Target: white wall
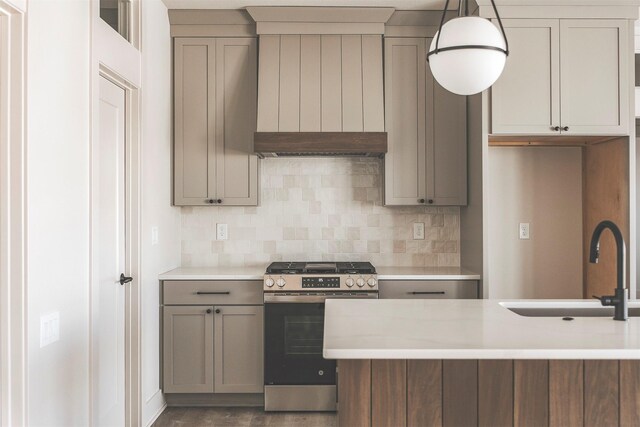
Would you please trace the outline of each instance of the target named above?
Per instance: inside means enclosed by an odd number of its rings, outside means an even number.
[[[89,189],[89,80],[90,2],[82,0],[30,1],[28,9],[27,117],[28,293],[28,417],[30,426],[51,425],[89,425],[88,338],[89,315],[88,311]],[[39,347],[40,315],[55,311],[60,312],[60,340],[43,348]]]
[[[164,399],[159,387],[159,291],[158,274],[179,266],[180,260],[180,209],[171,207],[171,142],[172,118],[171,95],[171,43],[167,9],[161,0],[146,0],[141,4],[142,12],[142,113],[142,299],[142,424],[147,425],[164,405]],[[159,227],[159,245],[151,245],[151,227]]]
[[[582,279],[583,275],[582,248],[582,155],[580,147],[491,147],[489,151],[489,250],[488,257],[489,267],[488,286],[490,298],[582,298]],[[521,221],[530,223],[530,240],[519,240],[518,225]]]

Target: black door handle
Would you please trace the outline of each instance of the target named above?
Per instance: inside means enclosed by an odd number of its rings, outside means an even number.
[[[133,279],[132,277],[128,277],[121,273],[119,280],[120,284],[123,285],[132,281],[133,281]]]

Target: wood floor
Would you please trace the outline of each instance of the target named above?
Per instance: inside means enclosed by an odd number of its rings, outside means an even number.
[[[185,426],[192,427],[204,426],[213,427],[337,427],[337,417],[335,413],[320,412],[316,413],[302,412],[264,412],[262,408],[212,407],[169,407],[164,411],[152,427],[181,427]]]

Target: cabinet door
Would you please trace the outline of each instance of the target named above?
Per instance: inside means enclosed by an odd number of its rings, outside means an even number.
[[[561,126],[568,127],[568,134],[627,134],[629,123],[629,69],[628,58],[631,54],[628,48],[628,20],[588,20],[560,20],[561,84]]]
[[[426,199],[425,157],[426,143],[425,121],[426,93],[425,89],[426,49],[426,40],[422,38],[385,38],[385,125],[388,136],[388,151],[385,157],[385,205],[420,205],[419,199]]]
[[[163,314],[163,392],[168,393],[210,393],[214,391],[213,340],[213,329],[214,319],[212,307],[202,306],[164,306]]]
[[[216,171],[216,198],[222,200],[222,205],[257,205],[257,188],[258,172],[257,157],[253,153],[253,139],[256,128],[257,78],[257,41],[252,38],[221,38],[216,40],[215,82],[216,90],[215,111],[217,164]]]
[[[427,65],[426,70],[426,98],[427,102],[426,113],[427,128],[426,141],[426,181],[427,201],[428,205],[450,206],[467,204],[467,98],[450,92],[443,88],[436,82]],[[427,46],[431,44],[431,39],[427,39]]]
[[[215,306],[215,393],[262,393],[264,385],[263,366],[263,306]]]
[[[510,49],[503,74],[491,88],[491,134],[559,134],[553,129],[560,124],[559,59],[559,21],[540,19],[508,19],[503,21]]]
[[[207,200],[215,197],[215,122],[209,112],[215,111],[215,39],[183,38],[176,38],[174,56],[174,118],[175,122],[174,137],[174,205],[205,205]]]

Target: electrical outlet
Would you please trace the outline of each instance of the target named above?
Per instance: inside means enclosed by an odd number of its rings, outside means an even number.
[[[530,224],[528,223],[520,223],[519,226],[519,239],[523,240],[527,240],[530,239]]]
[[[155,246],[156,245],[158,245],[159,241],[159,230],[157,226],[153,226],[151,229],[151,244]]]
[[[41,316],[40,329],[40,346],[41,348],[59,340],[59,312],[53,312],[48,314]]]
[[[228,240],[228,225],[226,224],[217,224],[216,229],[216,239],[219,240]]]
[[[425,238],[425,228],[424,223],[420,222],[416,222],[418,223],[413,223],[413,239],[416,240],[424,240]]]

